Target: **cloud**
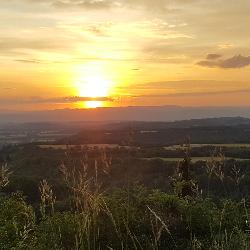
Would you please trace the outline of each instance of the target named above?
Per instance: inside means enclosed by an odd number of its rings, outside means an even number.
[[[208,60],[214,60],[222,57],[222,55],[218,54],[208,54],[206,58]]]
[[[180,8],[177,7],[185,5],[187,5],[198,1],[196,0],[177,0],[173,1],[169,0],[153,0],[155,1],[149,0],[121,0],[119,1],[122,6],[134,8],[136,7],[143,8],[152,12],[153,11],[154,12],[165,13],[163,14],[175,12]]]
[[[247,85],[242,82],[230,81],[205,80],[183,80],[179,81],[170,81],[154,82],[150,82],[139,84],[135,84],[126,86],[122,86],[118,88],[122,90],[124,89],[127,90],[138,90],[136,91],[145,90],[158,90],[165,91],[163,90],[174,91],[180,91],[184,89],[189,89],[195,90],[193,89],[201,90],[201,87],[206,93],[208,90],[208,88],[213,89],[218,89],[218,86],[222,86],[227,88],[231,88],[240,84],[240,85],[250,87],[250,85],[247,84]]]
[[[197,65],[204,66],[202,67],[218,68],[222,68],[227,69],[231,68],[232,69],[237,68],[241,68],[246,67],[250,65],[250,56],[246,56],[238,55],[239,56],[234,56],[230,58],[222,60],[204,60],[197,63]]]
[[[129,96],[137,98],[143,97],[145,95],[152,98],[166,98],[170,97],[187,96],[206,96],[231,94],[239,94],[250,93],[250,85],[248,81],[229,81],[207,80],[183,80],[181,81],[177,81],[155,82],[151,82],[139,84],[134,84],[120,87],[118,92],[125,93]]]
[[[239,55],[237,56],[235,56],[231,58],[227,59],[223,61],[221,61],[220,66],[224,68],[240,68],[245,67],[249,65],[250,65],[250,56],[245,56],[247,57]]]
[[[62,35],[58,35],[53,37],[52,36],[46,37],[41,38],[41,37],[36,38],[32,37],[4,37],[0,39],[0,52],[4,54],[7,54],[11,52],[30,50],[38,50],[57,51],[59,50],[66,51],[74,46],[70,42],[72,41],[65,39]]]
[[[115,5],[116,2],[115,1],[107,0],[81,0],[79,1],[75,0],[65,1],[59,0],[57,0],[53,2],[53,6],[62,8],[73,7],[88,9],[102,9],[109,8]]]
[[[31,3],[29,2],[40,4],[47,4],[60,9],[68,8],[72,9],[73,8],[77,10],[85,9],[87,10],[106,9],[118,7],[119,8],[135,8],[144,9],[155,12],[167,12],[165,11],[171,12],[176,10],[176,6],[183,5],[192,4],[190,3],[198,2],[198,0],[177,0],[173,1],[169,0],[153,0],[155,1],[149,0],[45,0],[41,1],[35,0],[18,0],[25,2]]]
[[[10,98],[6,99],[2,98],[0,101],[1,104],[46,104],[57,104],[74,103],[86,101],[114,101],[114,99],[110,97],[98,97],[94,98],[90,97],[70,96],[66,97],[61,97],[49,98],[33,97],[25,99],[15,98]]]
[[[134,98],[162,98],[167,97],[190,96],[202,96],[219,95],[224,95],[242,93],[250,93],[250,89],[249,88],[247,89],[227,90],[223,91],[219,91],[201,92],[182,92],[178,93],[162,94],[149,95],[145,95],[131,96]]]
[[[67,97],[63,97],[47,99],[40,99],[41,102],[52,103],[74,103],[84,101],[113,101],[113,99],[109,97],[95,97],[97,98],[89,97],[71,96]],[[39,99],[38,100],[39,102]]]
[[[16,88],[8,87],[4,87],[2,88],[1,89],[1,90],[6,91],[16,90]]]
[[[227,43],[223,43],[225,44],[219,44],[218,47],[220,49],[228,49],[233,47],[233,44]]]
[[[216,61],[202,60],[204,61],[199,61],[197,64],[197,65],[205,67],[211,67],[211,68],[215,67],[219,67],[218,62]]]
[[[41,61],[37,60],[32,60],[22,59],[19,59],[15,60],[16,62],[25,63],[38,64],[43,63]]]

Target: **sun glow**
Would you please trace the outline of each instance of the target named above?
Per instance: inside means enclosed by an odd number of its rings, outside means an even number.
[[[101,101],[86,101],[85,103],[85,107],[90,109],[95,108],[102,107],[103,106],[103,102]]]
[[[74,83],[76,90],[78,96],[83,97],[90,98],[90,100],[84,102],[84,107],[89,108],[93,108],[105,106],[104,101],[97,99],[102,98],[108,97],[112,94],[112,90],[114,87],[114,82],[108,76],[107,69],[105,69],[105,66],[98,62],[87,63],[87,64],[83,65],[77,69],[76,76]]]
[[[108,80],[106,80],[103,76],[99,75],[95,75],[97,76],[89,76],[84,79],[80,84],[79,89],[79,96],[96,98],[99,97],[106,97],[109,93],[110,84]]]

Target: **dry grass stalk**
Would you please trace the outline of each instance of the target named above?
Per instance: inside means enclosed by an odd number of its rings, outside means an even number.
[[[9,171],[7,164],[5,164],[1,166],[0,171],[0,188],[2,188],[6,187],[9,183],[9,178],[12,173],[12,172]]]
[[[40,183],[39,189],[40,193],[41,202],[40,207],[40,211],[43,219],[45,219],[47,213],[52,214],[54,214],[54,207],[56,199],[56,198],[53,193],[53,191],[51,187],[46,180],[42,180]]]

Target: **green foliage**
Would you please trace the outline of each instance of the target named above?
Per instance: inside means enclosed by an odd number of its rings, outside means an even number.
[[[146,249],[150,250],[161,249],[240,249],[248,249],[250,241],[247,224],[249,210],[246,206],[246,201],[234,202],[228,199],[217,204],[210,199],[190,198],[181,198],[175,195],[170,195],[158,190],[148,190],[141,186],[132,185],[128,188],[117,190],[103,197],[102,207],[99,214],[93,215],[91,210],[64,212],[58,212],[50,214],[36,223],[32,208],[28,206],[20,195],[16,195],[9,197],[0,197],[0,249],[56,249]]]
[[[34,213],[32,207],[28,206],[20,194],[16,194],[8,198],[0,196],[0,249],[6,250],[13,249],[23,249],[28,248],[32,249],[30,243],[33,239],[33,231],[35,228],[35,218]]]
[[[49,217],[45,220],[40,222],[37,228],[36,233],[36,249],[46,250],[48,249],[52,250],[63,249],[76,249],[76,242],[78,230],[77,231],[80,220],[80,215],[75,214],[67,212],[68,213],[57,213]]]

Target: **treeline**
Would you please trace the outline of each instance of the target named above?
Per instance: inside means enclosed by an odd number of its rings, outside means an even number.
[[[63,200],[65,185],[61,178],[59,167],[62,163],[70,157],[73,168],[81,165],[82,159],[87,153],[88,157],[88,165],[93,166],[95,162],[103,151],[97,148],[71,148],[66,151],[53,149],[43,149],[33,145],[24,145],[16,147],[7,147],[0,152],[0,160],[1,164],[7,163],[9,168],[12,173],[11,178],[11,183],[3,190],[7,193],[22,191],[23,193],[31,203],[36,203],[40,200],[38,186],[40,181],[45,179],[52,183],[57,197]],[[170,162],[160,158],[167,157],[179,157],[180,159],[184,157],[184,152],[180,149],[176,151],[169,151],[155,147],[154,148],[130,149],[122,148],[106,149],[105,151],[108,156],[112,157],[112,171],[110,172],[109,179],[103,181],[107,189],[117,188],[121,188],[129,181],[139,183],[150,189],[157,189],[171,194],[174,190],[172,183],[174,178],[178,175],[178,162]],[[204,147],[203,149],[195,148],[190,150],[190,157],[201,156],[211,156],[207,162],[203,161],[194,162],[190,164],[190,174],[195,183],[197,184],[204,194],[210,193],[213,197],[238,199],[250,195],[250,166],[249,161],[228,160],[224,157],[238,155],[243,158],[248,158],[248,149],[242,151],[238,149],[224,149],[220,151]],[[219,167],[223,174],[223,182],[220,180]],[[211,167],[215,171],[211,173],[208,171]],[[236,183],[235,178],[240,178],[239,183]],[[227,150],[224,155],[224,150]]]
[[[192,127],[168,128],[145,130],[143,128],[131,127],[112,130],[108,129],[98,129],[92,130],[86,129],[76,135],[58,141],[57,144],[94,144],[99,143],[104,144],[135,145],[133,146],[158,145],[167,145],[184,144],[184,138],[188,137],[192,138],[192,143],[198,144],[225,143],[250,143],[250,125],[244,126],[238,125],[240,126],[222,126],[200,127]]]

